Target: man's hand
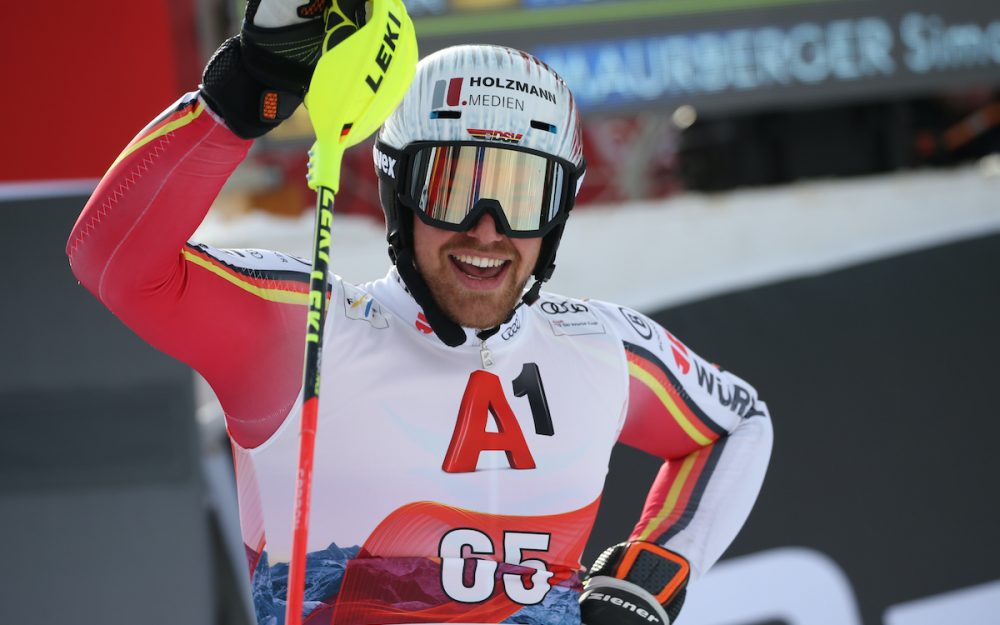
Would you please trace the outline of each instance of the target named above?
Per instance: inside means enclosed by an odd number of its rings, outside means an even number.
[[[681,556],[653,543],[636,541],[616,545],[604,551],[591,568],[584,585],[585,590],[580,599],[581,617],[583,625],[670,625],[676,618],[683,604],[690,569],[687,560]]]
[[[333,33],[326,45],[332,47],[364,25],[365,0],[335,0],[325,26],[324,14],[330,0],[249,0],[240,34],[224,42],[209,61],[204,72],[201,91],[212,110],[222,117],[232,131],[243,138],[255,138],[261,136],[289,117],[301,103],[323,49],[326,26],[332,27]]]

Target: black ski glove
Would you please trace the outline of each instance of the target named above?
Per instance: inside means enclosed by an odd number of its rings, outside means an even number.
[[[327,44],[331,48],[364,25],[365,0],[336,0],[325,28],[323,14],[329,0],[315,0],[305,3],[301,0],[248,0],[241,32],[223,43],[209,61],[204,71],[201,92],[211,109],[225,120],[228,127],[238,136],[249,139],[261,136],[289,117],[302,101],[321,53],[326,29],[334,30]]]
[[[588,574],[580,600],[581,617],[583,625],[669,625],[674,622],[683,604],[690,568],[685,558],[654,543],[637,541],[618,544],[605,550],[597,559]]]

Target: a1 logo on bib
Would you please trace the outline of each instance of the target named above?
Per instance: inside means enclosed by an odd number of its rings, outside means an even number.
[[[484,451],[505,451],[508,466],[512,469],[534,469],[536,465],[517,418],[506,396],[500,378],[494,374],[479,369],[471,374],[462,398],[452,437],[441,469],[449,473],[465,473],[477,471],[480,455]],[[511,382],[515,397],[527,397],[536,434],[543,436],[554,436],[553,422],[537,363],[524,363],[520,375]],[[492,417],[496,431],[488,431],[487,422]]]

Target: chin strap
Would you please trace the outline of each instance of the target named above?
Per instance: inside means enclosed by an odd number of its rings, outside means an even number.
[[[436,303],[425,281],[416,269],[411,251],[405,248],[394,257],[395,263],[402,280],[413,298],[421,307],[429,325],[439,339],[451,348],[465,344],[466,334],[463,328],[446,315]],[[543,281],[536,279],[502,323],[491,328],[481,330],[475,335],[481,340],[486,340],[499,332],[502,325],[510,321],[519,307],[523,305],[532,306],[539,298]]]
[[[477,337],[484,341],[499,332],[501,326],[511,321],[518,308],[524,305],[531,306],[540,298],[540,291],[544,281],[536,278],[531,287],[523,294],[520,302],[512,309],[507,317],[499,325],[477,332]],[[551,274],[551,270],[547,273]]]
[[[414,300],[420,305],[431,328],[441,341],[450,347],[456,347],[465,343],[466,335],[462,327],[449,318],[444,313],[436,303],[426,283],[416,269],[411,249],[407,248],[398,253],[395,262],[399,274]]]
[[[539,293],[542,285],[542,281],[536,280],[530,288],[525,292],[520,301],[511,311],[501,324],[487,329],[480,330],[476,335],[479,339],[484,341],[497,333],[503,325],[511,321],[518,308],[523,305],[532,306],[540,297]]]
[[[520,306],[522,304],[529,306],[533,305],[540,297],[540,291],[544,281],[536,279],[532,286],[528,289],[522,297]]]

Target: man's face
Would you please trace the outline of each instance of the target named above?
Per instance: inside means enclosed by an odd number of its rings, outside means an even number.
[[[510,238],[498,232],[492,215],[484,213],[482,217],[468,232],[455,232],[433,227],[414,217],[414,251],[417,267],[441,309],[454,321],[463,326],[480,329],[491,328],[503,322],[517,303],[536,264],[543,237],[523,238]]]

